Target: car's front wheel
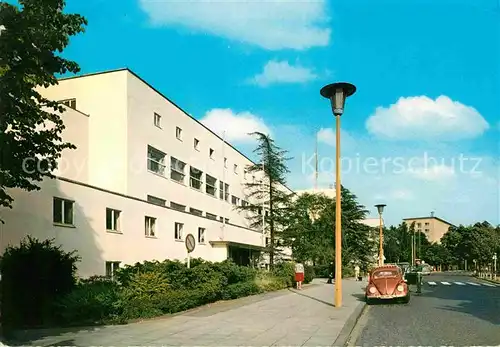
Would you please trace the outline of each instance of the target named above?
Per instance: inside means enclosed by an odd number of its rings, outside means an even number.
[[[407,296],[405,296],[402,300],[402,301],[404,304],[408,304],[410,301],[410,293],[408,292]]]
[[[365,294],[365,301],[367,305],[372,305],[373,303],[373,299],[368,298]]]

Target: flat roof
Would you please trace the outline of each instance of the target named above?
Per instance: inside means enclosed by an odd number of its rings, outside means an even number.
[[[404,218],[403,221],[414,220],[434,219],[438,220],[442,222],[451,226],[453,226],[453,224],[445,220],[438,217],[433,216],[429,216],[427,217],[418,217],[408,218]]]
[[[72,76],[57,78],[59,80],[66,80],[92,76],[123,71],[127,71],[137,78],[158,94],[165,99],[183,113],[187,116],[192,119],[214,135],[219,139],[229,145],[233,149],[253,164],[256,165],[256,163],[231,144],[230,142],[226,141],[216,133],[202,123],[197,119],[189,114],[182,108],[169,98],[129,68],[128,67],[120,68],[96,72]],[[292,193],[296,193],[286,185],[283,186]]]

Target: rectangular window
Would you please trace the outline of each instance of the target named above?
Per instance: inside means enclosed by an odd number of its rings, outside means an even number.
[[[183,162],[173,157],[171,157],[171,179],[181,183],[184,183],[185,172],[185,168],[186,164]]]
[[[145,236],[148,237],[155,237],[156,235],[155,231],[156,225],[156,218],[155,218],[147,216],[145,218]]]
[[[232,194],[232,199],[231,201],[233,205],[237,205],[238,207],[240,199],[237,197],[233,195]]]
[[[184,224],[183,223],[175,222],[175,226],[174,233],[175,240],[177,240],[181,241],[183,236],[183,228]]]
[[[109,279],[114,279],[115,274],[116,270],[118,270],[120,266],[120,262],[118,261],[106,261],[105,264],[106,277],[111,278]]]
[[[190,186],[196,189],[201,190],[203,183],[202,178],[203,172],[194,167],[190,166]]]
[[[170,205],[170,207],[178,211],[182,211],[185,212],[186,210],[186,206],[184,205],[173,202],[171,202]]]
[[[230,197],[229,190],[229,185],[224,183],[221,181],[219,181],[219,198],[222,200],[224,200],[229,202],[229,195]]]
[[[199,227],[198,230],[198,243],[203,244],[205,243],[205,228]]]
[[[427,222],[426,221],[425,226],[429,226],[429,222]]]
[[[209,151],[209,157],[210,159],[214,159],[215,152],[214,149],[210,148]]]
[[[108,208],[106,208],[106,229],[109,231],[120,231],[120,217],[121,211]]]
[[[182,140],[182,129],[180,127],[176,127],[176,137],[178,140]]]
[[[148,170],[154,172],[163,176],[165,176],[165,160],[166,154],[158,150],[153,147],[148,145]]]
[[[199,145],[200,141],[198,139],[194,138],[194,149],[198,151],[199,151]]]
[[[154,125],[159,128],[161,128],[161,116],[159,114],[155,113],[154,114]]]
[[[206,193],[213,196],[216,196],[216,190],[217,192],[216,183],[217,179],[207,174],[206,175]]]
[[[200,210],[192,208],[190,208],[189,211],[191,214],[198,216],[202,216],[203,214],[204,213]]]
[[[249,204],[247,201],[243,200],[241,202],[241,206],[248,206]]]
[[[236,164],[234,164],[234,166],[233,170],[235,174],[238,174],[238,165]]]
[[[70,99],[69,99],[58,101],[68,107],[76,110],[76,99],[74,98]]]
[[[225,218],[221,216],[220,218],[219,216],[219,219],[222,223],[225,219],[225,223],[228,223],[229,221],[229,219],[227,218]]]
[[[224,158],[224,167],[227,168],[227,158]]]
[[[69,225],[74,225],[74,220],[73,216],[74,212],[74,202],[70,200],[53,197],[53,222],[58,224]]]
[[[153,196],[149,195],[147,195],[147,201],[156,205],[161,206],[166,206],[166,200]]]
[[[207,212],[206,215],[207,218],[213,220],[217,220],[217,215],[213,214]]]

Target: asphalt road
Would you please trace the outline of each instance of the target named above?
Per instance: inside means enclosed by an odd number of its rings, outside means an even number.
[[[358,323],[351,336],[350,345],[363,346],[406,346],[410,345],[423,346],[495,346],[500,345],[500,285],[495,286],[473,278],[460,275],[442,273],[424,276],[424,283],[422,293],[417,295],[412,287],[412,296],[409,304],[379,304],[368,306]]]

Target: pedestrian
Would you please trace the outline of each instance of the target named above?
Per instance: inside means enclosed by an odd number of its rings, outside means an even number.
[[[359,281],[360,272],[360,268],[359,265],[356,265],[354,269],[355,275],[355,280],[358,281]]]
[[[302,283],[304,280],[304,267],[302,263],[299,262],[295,264],[295,275],[296,285],[297,289],[301,290],[302,288]]]

